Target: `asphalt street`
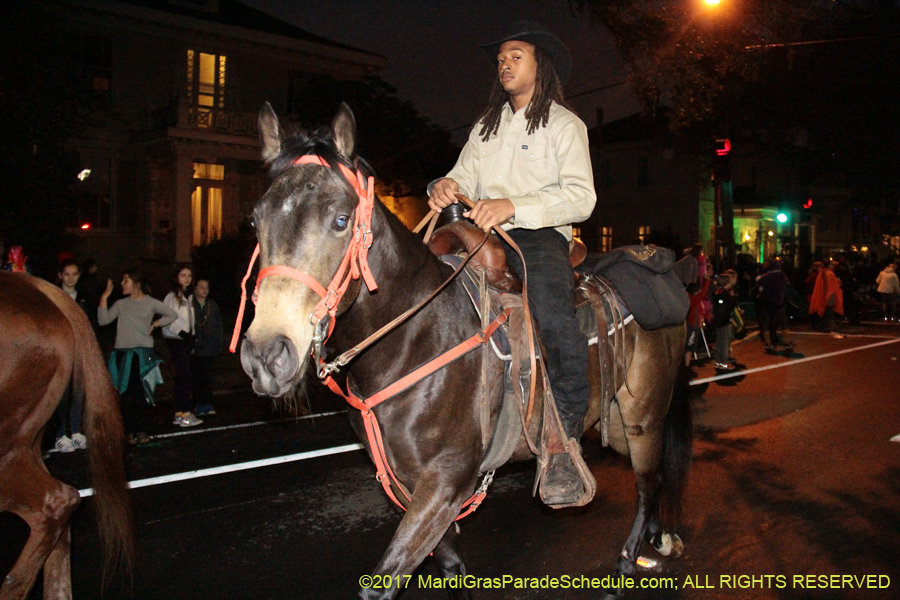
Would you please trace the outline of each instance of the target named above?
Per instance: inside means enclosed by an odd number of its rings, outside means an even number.
[[[693,385],[697,441],[680,533],[687,547],[681,559],[661,558],[647,547],[642,554],[659,562],[641,571],[638,584],[668,589],[630,589],[627,599],[875,599],[900,598],[900,445],[887,440],[899,432],[900,325],[842,327],[833,336],[799,330],[793,356],[769,355],[752,336],[732,348],[743,374]],[[363,452],[352,450],[292,462],[142,487],[133,491],[141,552],[131,585],[112,584],[104,597],[221,599],[352,598],[381,557],[401,516],[374,481],[374,470]],[[530,496],[535,464],[521,463],[500,468],[483,507],[461,523],[460,547],[470,574],[484,585],[498,580],[503,588],[476,590],[475,598],[596,598],[596,589],[517,589],[531,581],[561,582],[610,576],[635,512],[634,477],[627,463],[590,436],[584,442],[586,459],[598,482],[597,498],[585,508],[552,511]],[[339,401],[320,394],[309,402],[313,411],[337,414],[297,419],[237,386],[216,395],[218,414],[192,430],[173,427],[164,400],[153,411],[152,443],[129,450],[128,469],[132,482],[283,456],[302,457],[312,452],[356,443]],[[74,520],[72,569],[75,598],[101,597],[101,560],[90,498],[85,499]],[[25,525],[10,514],[0,515],[0,570],[5,572],[27,535]],[[51,473],[78,488],[88,488],[83,454],[51,455],[45,460]],[[406,584],[403,600],[445,598],[446,591],[426,587],[439,572],[429,559]],[[708,360],[695,365],[697,383],[717,376]]]

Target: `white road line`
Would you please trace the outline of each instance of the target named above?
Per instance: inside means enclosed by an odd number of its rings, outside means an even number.
[[[250,469],[292,462],[330,455],[354,451],[362,449],[362,444],[357,443],[341,446],[277,457],[218,467],[173,474],[128,482],[128,487],[132,489],[197,478]],[[94,488],[87,488],[77,491],[82,498],[94,495]]]
[[[898,339],[897,335],[860,334],[831,332],[831,333],[812,331],[804,331],[802,332],[791,332],[792,336],[798,335],[817,336],[824,336],[831,337],[835,339],[848,338],[864,338],[887,339]]]
[[[185,430],[172,433],[162,434],[151,436],[151,439],[159,439],[212,432],[249,427],[282,422],[308,420],[323,417],[346,414],[346,410],[312,414],[299,417],[288,417],[280,419],[261,421],[224,426]]]
[[[833,352],[820,355],[795,359],[790,359],[785,362],[744,370],[736,371],[707,378],[694,380],[690,382],[690,386],[699,385],[705,383],[742,376],[772,369],[796,365],[801,363],[828,358],[853,352],[865,350],[877,347],[900,342],[900,337],[867,345]]]

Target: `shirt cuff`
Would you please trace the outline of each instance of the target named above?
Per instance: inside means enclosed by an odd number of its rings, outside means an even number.
[[[515,214],[512,220],[512,226],[519,228],[535,229],[543,227],[543,205],[537,194],[532,193],[529,193],[509,198],[515,209]]]

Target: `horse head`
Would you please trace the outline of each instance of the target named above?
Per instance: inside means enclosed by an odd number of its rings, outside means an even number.
[[[359,257],[360,248],[371,241],[371,232],[366,236],[366,224],[360,225],[364,181],[360,171],[362,161],[356,155],[356,123],[352,112],[343,102],[329,129],[286,138],[271,106],[267,102],[258,117],[263,156],[270,169],[271,185],[252,211],[259,244],[260,273],[257,284],[255,317],[245,336],[241,351],[242,366],[253,381],[253,389],[259,394],[282,397],[304,377],[318,324],[320,331],[333,325],[333,319],[352,304],[360,289],[360,266],[365,263],[365,254]]]

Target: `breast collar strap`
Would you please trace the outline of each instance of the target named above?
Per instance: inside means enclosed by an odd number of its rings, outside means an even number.
[[[259,283],[266,277],[277,275],[294,279],[299,281],[311,289],[321,298],[310,316],[310,322],[316,325],[328,314],[328,332],[325,338],[330,337],[333,330],[337,308],[347,289],[351,280],[355,280],[362,276],[369,291],[375,291],[377,286],[367,261],[368,251],[374,239],[371,226],[374,203],[374,178],[370,176],[366,181],[358,169],[355,173],[344,165],[338,163],[340,171],[356,193],[359,199],[354,221],[353,236],[335,275],[327,289],[308,274],[284,265],[275,265],[264,268],[259,273],[252,298],[255,304],[258,295]],[[239,312],[229,350],[235,352],[240,332],[246,300],[246,283],[249,278],[259,253],[259,245],[257,244],[242,283],[242,297]],[[330,168],[330,164],[318,155],[303,155],[294,162],[298,165],[315,164]]]

